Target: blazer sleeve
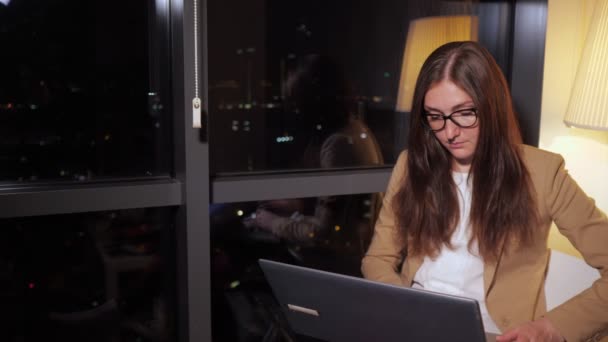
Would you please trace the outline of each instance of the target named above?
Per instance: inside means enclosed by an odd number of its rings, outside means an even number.
[[[579,251],[589,265],[599,270],[601,277],[593,283],[591,287],[547,313],[546,317],[552,322],[568,341],[582,341],[602,329],[608,328],[608,218],[595,205],[594,200],[588,197],[568,174],[564,167],[564,160],[560,155],[544,165],[547,179],[545,192],[547,209],[561,233],[566,236]]]
[[[394,196],[405,179],[407,152],[405,151],[400,154],[393,170],[383,201],[379,216],[375,224],[373,237],[369,247],[362,261],[362,273],[366,279],[402,286],[404,285],[399,275],[399,266],[402,261],[402,245],[398,236],[393,207]]]

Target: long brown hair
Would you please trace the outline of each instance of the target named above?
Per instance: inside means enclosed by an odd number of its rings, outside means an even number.
[[[393,207],[404,246],[408,246],[407,255],[435,256],[443,246],[451,247],[451,237],[460,219],[456,186],[452,177],[452,156],[438,141],[432,132],[423,123],[424,98],[429,88],[442,80],[450,80],[470,95],[478,111],[479,136],[470,171],[472,175],[472,200],[469,220],[472,231],[469,250],[473,241],[477,241],[479,253],[484,260],[496,260],[504,243],[512,241],[528,245],[533,237],[533,229],[538,220],[535,195],[528,172],[522,158],[520,148],[521,138],[506,80],[491,54],[476,42],[452,42],[439,47],[427,59],[423,65],[416,84],[410,121],[410,134],[405,181],[395,195]]]

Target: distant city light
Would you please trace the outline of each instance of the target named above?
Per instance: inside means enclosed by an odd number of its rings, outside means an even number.
[[[244,212],[241,210],[237,210],[237,215],[239,216],[243,216]]]
[[[281,137],[277,137],[276,140],[277,143],[282,143],[289,142],[294,140],[294,137],[292,136],[279,136]]]

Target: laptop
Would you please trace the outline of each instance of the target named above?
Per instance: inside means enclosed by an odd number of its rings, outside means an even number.
[[[317,339],[334,342],[349,341],[429,341],[440,342],[445,341],[490,342],[495,340],[496,334],[485,334],[477,300],[375,282],[369,280],[261,259],[259,263],[270,286],[285,315],[290,326],[294,332]]]

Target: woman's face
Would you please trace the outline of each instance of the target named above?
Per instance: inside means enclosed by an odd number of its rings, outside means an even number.
[[[435,136],[441,144],[453,157],[452,170],[462,172],[468,172],[470,168],[478,141],[479,131],[479,125],[477,120],[472,127],[464,128],[459,126],[451,120],[445,120],[445,126],[441,130],[434,132]],[[424,108],[425,114],[435,114],[447,116],[455,112],[460,111],[453,118],[463,113],[466,115],[471,115],[472,111],[466,111],[466,109],[476,109],[473,100],[465,91],[449,80],[443,80],[430,87],[425,95],[424,102]],[[461,122],[471,122],[470,118],[460,117]],[[441,116],[432,116],[437,120],[441,120]]]

